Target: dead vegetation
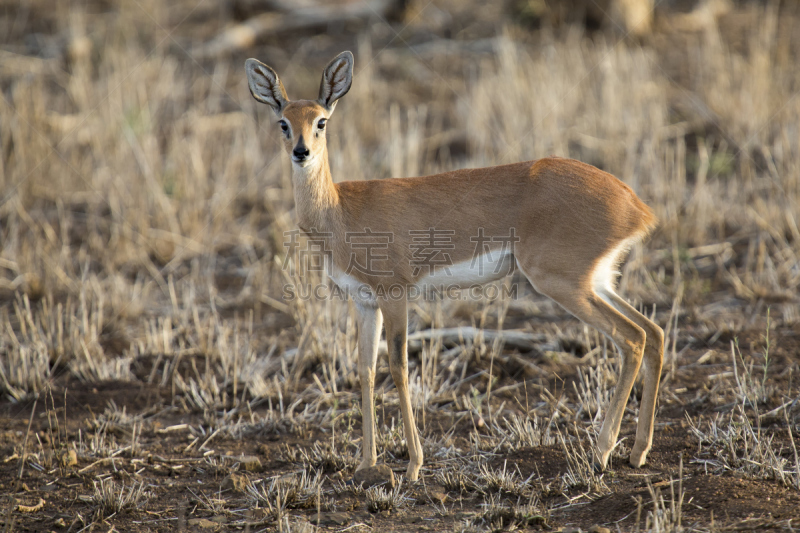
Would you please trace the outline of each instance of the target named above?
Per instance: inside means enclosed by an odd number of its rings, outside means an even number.
[[[0,9],[0,489],[3,530],[240,530],[263,531],[378,530],[497,531],[602,526],[623,531],[789,530],[799,504],[797,355],[800,351],[800,155],[799,40],[800,13],[789,2],[735,3],[703,19],[703,2],[683,14],[658,5],[648,34],[637,40],[573,24],[556,13],[532,16],[535,1],[500,8],[491,3],[409,2],[404,12],[385,21],[382,11],[325,28],[261,36],[247,50],[204,59],[199,51],[242,21],[216,4],[143,1],[70,6],[36,1]],[[299,88],[314,95],[320,69],[333,52],[349,48],[356,52],[356,83],[329,123],[332,172],[337,179],[387,178],[556,155],[578,158],[613,173],[632,186],[659,215],[660,229],[621,266],[620,292],[665,328],[667,347],[653,453],[641,471],[626,467],[641,388],[634,387],[610,470],[600,475],[592,468],[592,440],[615,383],[619,361],[614,348],[513,276],[496,289],[516,287],[516,298],[416,301],[409,323],[410,386],[427,460],[420,484],[366,487],[348,485],[362,452],[354,309],[337,298],[286,298],[286,288],[327,283],[287,252],[293,205],[288,169],[267,111],[257,109],[246,88],[242,65],[246,55],[267,59]],[[380,359],[377,382],[378,459],[401,472],[408,455],[388,365]]]
[[[102,520],[122,512],[129,512],[137,508],[148,500],[150,496],[144,489],[144,484],[141,482],[135,482],[127,488],[124,483],[118,485],[113,479],[105,478],[101,478],[94,483],[94,491],[91,499],[92,503],[95,507],[95,520]]]

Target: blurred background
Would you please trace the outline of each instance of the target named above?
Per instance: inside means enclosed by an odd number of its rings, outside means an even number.
[[[622,271],[621,290],[675,333],[681,320],[690,318],[697,335],[724,340],[762,320],[769,305],[775,324],[798,328],[800,174],[800,10],[795,2],[600,0],[475,2],[442,0],[288,1],[281,0],[44,2],[35,0],[0,4],[0,311],[3,330],[19,335],[3,335],[2,388],[15,399],[37,391],[58,372],[87,379],[110,377],[132,380],[153,370],[139,359],[192,348],[206,353],[240,328],[248,329],[250,360],[296,347],[316,364],[331,358],[325,340],[332,327],[349,337],[339,303],[283,302],[283,232],[293,228],[290,174],[270,112],[250,98],[242,66],[245,57],[257,57],[278,71],[291,98],[315,98],[322,68],[337,53],[347,48],[355,52],[355,82],[330,122],[328,143],[334,179],[351,180],[422,175],[455,168],[483,166],[555,155],[580,159],[618,176],[633,187],[658,215],[661,225],[649,241],[635,249]],[[416,307],[414,327],[462,319]],[[535,302],[521,311],[518,318],[538,313]],[[479,303],[459,316],[482,310]]]
[[[19,330],[14,308],[39,305],[44,313],[61,303],[91,352],[119,357],[134,348],[147,352],[146,320],[180,322],[174,314],[196,305],[254,317],[253,327],[289,346],[302,335],[295,308],[281,302],[283,231],[293,228],[289,163],[281,152],[271,113],[248,95],[242,64],[253,56],[277,69],[291,98],[315,98],[322,69],[335,54],[348,48],[356,54],[354,87],[337,109],[328,131],[332,171],[336,181],[409,176],[558,155],[588,162],[625,180],[654,209],[662,223],[650,241],[634,251],[622,274],[621,289],[628,297],[666,312],[677,301],[711,330],[736,331],[773,304],[773,318],[794,325],[798,320],[800,177],[800,66],[800,10],[795,2],[737,2],[730,0],[509,0],[502,2],[431,0],[285,0],[32,2],[0,3],[0,308],[6,329]],[[63,364],[82,351],[77,338],[48,351]],[[85,316],[98,313],[93,335]]]

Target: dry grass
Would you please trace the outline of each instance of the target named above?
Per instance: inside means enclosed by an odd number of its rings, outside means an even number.
[[[323,480],[322,473],[304,470],[298,474],[273,478],[269,482],[263,481],[259,484],[251,483],[247,488],[247,494],[252,503],[265,507],[279,519],[284,515],[286,509],[316,508],[321,502],[321,487]]]
[[[482,512],[476,517],[467,523],[467,528],[474,528],[478,531],[488,531],[493,532],[512,531],[529,526],[534,526],[538,529],[549,529],[548,520],[549,514],[534,497],[527,502],[519,501],[514,503],[504,502],[492,494],[482,505]],[[470,529],[464,529],[461,531],[467,531]]]
[[[95,519],[100,520],[121,512],[128,512],[137,508],[152,496],[146,491],[143,483],[134,483],[126,488],[125,483],[117,484],[114,480],[105,478],[99,481],[94,484],[94,492],[92,496],[92,502],[96,508],[95,515]]]
[[[407,512],[418,488],[351,490],[342,483],[360,461],[360,410],[355,313],[351,304],[334,299],[283,299],[285,285],[326,282],[294,272],[295,258],[286,257],[285,232],[294,229],[290,171],[270,115],[249,97],[239,57],[199,62],[189,57],[196,22],[183,5],[171,8],[149,1],[116,3],[104,14],[58,5],[48,31],[57,54],[26,48],[23,34],[44,35],[42,28],[9,29],[0,42],[0,394],[19,407],[70,381],[70,392],[108,382],[158,388],[166,399],[151,411],[101,404],[78,428],[54,426],[65,413],[49,407],[50,440],[32,434],[28,450],[10,444],[7,455],[42,475],[67,475],[56,455],[69,447],[77,451],[86,499],[98,521],[154,502],[140,477],[224,471],[224,447],[239,440],[275,437],[289,441],[273,458],[299,473],[248,479],[246,494],[195,493],[201,511],[283,531],[316,530],[296,517],[329,505],[327,493],[353,494],[361,510]],[[795,331],[800,323],[800,139],[800,73],[774,4],[752,10],[738,46],[714,26],[690,38],[690,58],[675,74],[660,49],[571,28],[530,34],[512,24],[454,55],[383,46],[379,29],[366,28],[356,37],[356,82],[328,124],[331,165],[335,179],[389,178],[559,155],[585,160],[621,177],[657,212],[661,226],[647,243],[635,246],[621,270],[620,291],[666,328],[668,346],[661,407],[729,411],[689,418],[698,446],[692,465],[800,489],[800,469],[795,448],[798,408],[789,361],[777,376],[774,331]],[[591,441],[614,386],[619,356],[596,333],[563,318],[562,312],[517,278],[519,300],[418,302],[409,318],[412,332],[467,324],[482,330],[513,328],[542,336],[528,355],[478,337],[447,344],[438,339],[411,346],[410,383],[414,407],[426,428],[423,479],[479,511],[461,524],[464,530],[540,527],[552,520],[546,497],[565,507],[581,505],[614,489],[591,465]],[[290,60],[267,45],[247,54],[274,57],[291,97],[312,96],[330,45],[309,39]],[[379,462],[402,462],[408,456],[386,363],[378,365]],[[553,449],[568,465],[558,476],[528,478],[495,458],[521,449]],[[652,488],[639,525],[653,531],[680,531],[679,492],[667,497]],[[141,434],[179,434],[187,438],[169,450],[151,451],[142,447]],[[709,385],[681,393],[682,379],[701,369]],[[117,468],[119,462],[135,481],[116,482],[97,471]],[[555,393],[544,386],[553,374],[572,382]],[[80,39],[88,39],[89,53],[61,53]],[[632,425],[639,404],[633,396],[623,425]],[[247,516],[237,504],[266,509],[265,516]],[[155,424],[157,412],[178,428],[173,432]],[[412,30],[435,19],[409,21]]]
[[[393,489],[376,486],[367,489],[365,493],[366,503],[367,510],[374,513],[384,511],[392,511],[408,504],[410,499],[407,494],[402,489],[402,477]]]

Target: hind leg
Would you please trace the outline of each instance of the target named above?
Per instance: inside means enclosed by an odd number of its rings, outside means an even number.
[[[622,298],[614,292],[609,290],[600,294],[605,298],[618,310],[644,330],[646,334],[646,342],[644,354],[644,385],[635,442],[630,457],[630,464],[635,467],[640,467],[645,463],[648,453],[652,446],[655,409],[658,392],[663,361],[664,341],[664,334],[661,328],[643,315]]]
[[[573,277],[564,272],[554,273],[550,271],[546,272],[520,265],[523,271],[536,289],[552,299],[583,322],[597,329],[611,340],[617,347],[622,355],[621,371],[617,386],[607,411],[597,443],[596,464],[604,470],[616,442],[625,408],[642,361],[646,340],[645,330],[596,293],[592,287],[590,275],[591,269],[585,269],[586,275]]]

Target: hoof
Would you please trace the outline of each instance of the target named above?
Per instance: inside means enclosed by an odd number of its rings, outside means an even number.
[[[356,472],[373,467],[376,465],[377,461],[375,461],[364,459],[356,468]]]
[[[595,473],[601,473],[605,471],[607,467],[609,456],[610,458],[610,451],[604,454],[601,454],[595,450],[592,466]]]
[[[414,471],[416,472],[407,471],[406,476],[406,480],[411,483],[415,483],[419,481],[419,470]]]
[[[633,451],[630,456],[629,463],[632,467],[636,468],[640,468],[646,464],[647,455],[647,451],[639,452]]]

